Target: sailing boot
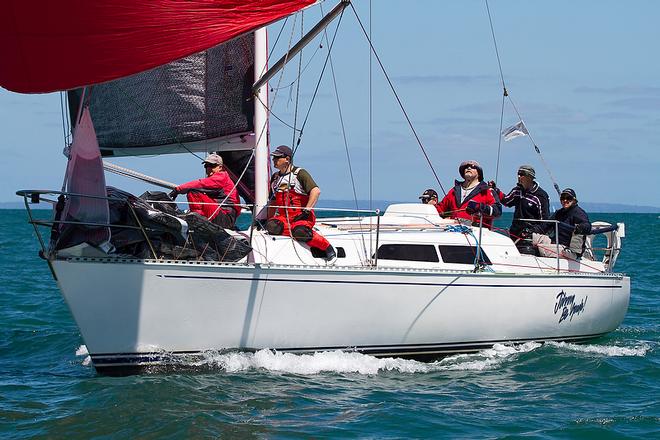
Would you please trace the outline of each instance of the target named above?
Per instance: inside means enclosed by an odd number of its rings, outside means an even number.
[[[336,261],[337,257],[336,251],[332,245],[330,245],[326,248],[325,253],[325,260],[330,264],[334,263]]]

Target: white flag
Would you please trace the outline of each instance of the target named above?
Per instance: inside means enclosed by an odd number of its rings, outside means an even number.
[[[514,125],[503,130],[501,134],[504,138],[504,141],[508,141],[515,138],[520,136],[524,136],[529,134],[526,127],[523,122],[524,121],[520,121]]]

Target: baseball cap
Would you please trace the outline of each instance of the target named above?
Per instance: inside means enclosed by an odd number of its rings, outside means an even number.
[[[203,164],[209,163],[210,164],[221,165],[222,167],[223,163],[223,160],[221,156],[217,154],[213,153],[208,155],[207,156],[203,161]]]
[[[271,156],[278,157],[285,157],[283,156],[291,157],[293,156],[293,152],[292,152],[291,148],[285,145],[279,145],[271,154]]]

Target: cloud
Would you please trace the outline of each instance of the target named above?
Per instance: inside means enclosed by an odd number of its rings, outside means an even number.
[[[633,110],[655,110],[660,111],[660,97],[637,97],[633,98],[629,98],[612,101],[608,102],[607,105],[626,108]]]
[[[422,120],[417,120],[413,121],[414,124],[427,125],[445,125],[478,124],[489,124],[494,122],[499,122],[499,114],[494,118],[462,116],[443,116]],[[407,121],[403,120],[392,120],[389,124],[407,125]]]
[[[493,81],[497,81],[497,77],[490,75],[406,75],[402,76],[393,77],[394,82],[409,85],[423,85],[444,83],[464,85]]]
[[[660,87],[650,86],[631,86],[605,87],[600,87],[583,86],[573,89],[575,93],[597,94],[612,95],[660,95]]]
[[[623,119],[628,120],[639,119],[639,116],[631,113],[621,112],[606,112],[602,113],[593,114],[595,119],[621,120]]]
[[[523,118],[527,122],[543,123],[580,124],[590,122],[590,117],[585,113],[581,111],[577,111],[569,107],[558,105],[528,102],[518,106]],[[452,111],[459,112],[467,112],[473,114],[489,114],[487,115],[499,114],[501,104],[493,102],[482,102],[453,108]],[[506,113],[512,117],[505,120],[505,125],[510,125],[518,121],[511,110]]]

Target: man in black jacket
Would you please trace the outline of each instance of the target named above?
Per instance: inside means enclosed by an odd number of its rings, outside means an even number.
[[[591,233],[591,223],[586,212],[579,206],[575,191],[570,188],[565,188],[560,195],[560,200],[562,207],[554,213],[551,219],[558,221],[558,240],[560,253],[564,256],[571,258],[580,258],[584,252],[585,240],[585,236]],[[542,256],[556,256],[556,246],[550,243],[557,243],[556,237],[551,241],[547,235],[537,234],[533,234],[534,245],[538,245],[539,251]],[[546,227],[546,233],[554,233],[555,223],[548,223]]]
[[[512,224],[509,230],[511,237],[516,243],[517,246],[522,253],[535,253],[531,245],[531,237],[533,232],[540,233],[544,232],[548,223],[527,221],[520,219],[530,219],[547,220],[549,215],[549,199],[548,195],[539,185],[535,180],[535,169],[530,165],[521,165],[518,170],[518,184],[506,195],[497,188],[497,192],[503,205],[510,207],[515,207]],[[491,186],[495,186],[495,182],[491,182]]]

